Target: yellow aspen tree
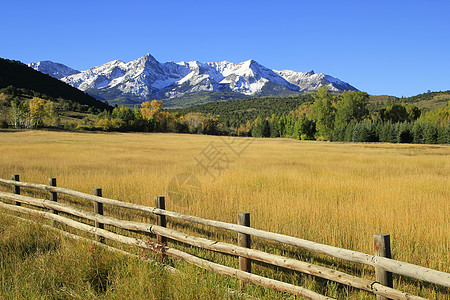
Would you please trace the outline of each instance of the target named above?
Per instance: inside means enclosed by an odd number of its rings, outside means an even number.
[[[35,97],[33,97],[29,102],[29,120],[28,124],[29,124],[28,128],[35,128],[44,124],[44,120],[51,117],[51,116],[53,112],[53,103],[50,101],[41,98]]]

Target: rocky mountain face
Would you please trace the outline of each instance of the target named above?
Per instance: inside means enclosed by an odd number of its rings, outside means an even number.
[[[79,71],[71,68],[59,63],[57,63],[50,61],[39,61],[41,62],[31,63],[27,65],[32,68],[45,74],[47,74],[58,79],[62,79],[64,77],[79,73],[81,72]]]
[[[275,95],[317,91],[318,87],[327,86],[329,90],[337,92],[348,90],[357,90],[353,86],[334,77],[312,71],[303,73],[289,70],[280,71],[268,69],[254,60],[250,60],[236,64],[227,61],[202,63],[197,61],[173,63],[175,62],[160,63],[152,55],[148,54],[142,57],[127,63],[117,60],[112,61],[85,71],[78,71],[63,65],[47,61],[30,64],[29,66],[59,79],[102,100],[112,100],[119,97],[132,97],[137,103],[153,99],[162,99],[179,97],[199,92],[236,93],[248,96]]]

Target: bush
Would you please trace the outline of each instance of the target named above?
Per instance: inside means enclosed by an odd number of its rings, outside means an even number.
[[[0,120],[0,127],[1,129],[8,128],[8,124],[6,120]]]
[[[78,125],[78,123],[74,121],[70,122],[68,122],[64,123],[63,128],[66,130],[74,130]]]

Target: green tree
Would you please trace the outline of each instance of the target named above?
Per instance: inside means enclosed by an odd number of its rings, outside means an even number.
[[[425,143],[424,136],[425,127],[425,123],[417,121],[417,122],[414,123],[413,130],[413,142],[416,144]]]
[[[308,119],[306,115],[300,115],[297,119],[294,126],[293,133],[293,138],[305,140],[310,140],[314,139],[314,136],[316,131],[315,124],[313,120]]]
[[[255,125],[252,131],[252,136],[255,137],[270,137],[270,126],[268,121],[261,113],[255,121]]]
[[[316,123],[316,127],[319,134],[323,136],[327,139],[329,139],[333,131],[334,126],[335,114],[335,110],[332,103],[332,96],[327,87],[326,86],[318,89],[317,93],[314,96],[315,101],[312,107],[312,116]]]
[[[270,132],[270,137],[274,137],[273,138],[282,136],[281,135],[281,129],[279,119],[281,118],[273,114],[269,120]]]
[[[289,138],[291,138],[293,135],[295,123],[295,119],[293,115],[287,115],[286,118],[285,126],[284,133],[285,131],[284,137]]]
[[[378,142],[379,140],[376,130],[376,126],[373,122],[369,121],[363,121],[361,122],[356,124],[354,128],[352,137],[352,141],[357,142]]]
[[[336,112],[334,126],[340,129],[344,128],[352,121],[359,122],[363,120],[368,116],[369,112],[367,108],[369,97],[368,93],[357,91],[350,91],[342,93],[340,100],[336,103]]]
[[[412,143],[413,141],[412,127],[411,123],[405,122],[399,124],[397,134],[397,142],[400,143]]]
[[[286,125],[287,119],[286,121],[286,116],[283,114],[278,120],[278,127],[280,131],[280,137],[285,137],[286,135]]]
[[[12,100],[14,101],[11,101],[11,112],[10,110],[12,122],[11,123],[13,124],[14,128],[19,128],[28,127],[29,120],[28,115],[29,117],[29,107],[25,101],[16,100]]]
[[[270,137],[270,126],[269,121],[265,118],[263,119],[262,128],[262,136],[265,137]]]
[[[413,105],[401,103],[397,103],[392,105],[384,107],[380,111],[380,116],[383,122],[389,121],[393,123],[404,122],[414,122],[421,114],[421,110],[417,107]]]
[[[437,143],[440,144],[450,144],[450,126],[439,126],[438,129],[438,136]]]
[[[429,144],[437,144],[438,138],[438,127],[436,124],[432,123],[428,123],[425,125],[424,134],[424,143]]]
[[[397,137],[398,135],[397,128],[396,124],[392,124],[389,120],[388,122],[385,122],[380,125],[378,130],[379,134],[379,138],[381,142],[393,143],[397,142]]]

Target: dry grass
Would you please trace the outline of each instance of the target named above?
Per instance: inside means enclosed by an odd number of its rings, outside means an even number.
[[[393,246],[393,258],[450,273],[449,255],[450,183],[450,148],[446,146],[371,144],[348,144],[305,142],[283,139],[232,139],[208,136],[165,134],[122,134],[68,133],[37,131],[0,133],[0,153],[1,177],[9,179],[12,174],[20,174],[23,181],[46,183],[49,177],[57,177],[58,185],[90,193],[93,188],[103,187],[103,196],[153,206],[153,196],[166,195],[171,178],[181,173],[193,174],[200,181],[201,189],[186,207],[179,199],[167,198],[166,209],[223,221],[236,222],[238,212],[250,211],[253,227],[291,235],[318,242],[372,254],[372,235],[379,232],[390,233]],[[433,298],[442,295],[432,287],[422,290],[419,283],[406,281],[408,291]],[[205,162],[207,149],[209,155],[222,154],[208,170],[215,175],[206,174],[197,160]],[[238,157],[226,144],[231,142],[234,150],[244,149],[235,142],[249,143]],[[405,279],[397,278],[396,283]]]

